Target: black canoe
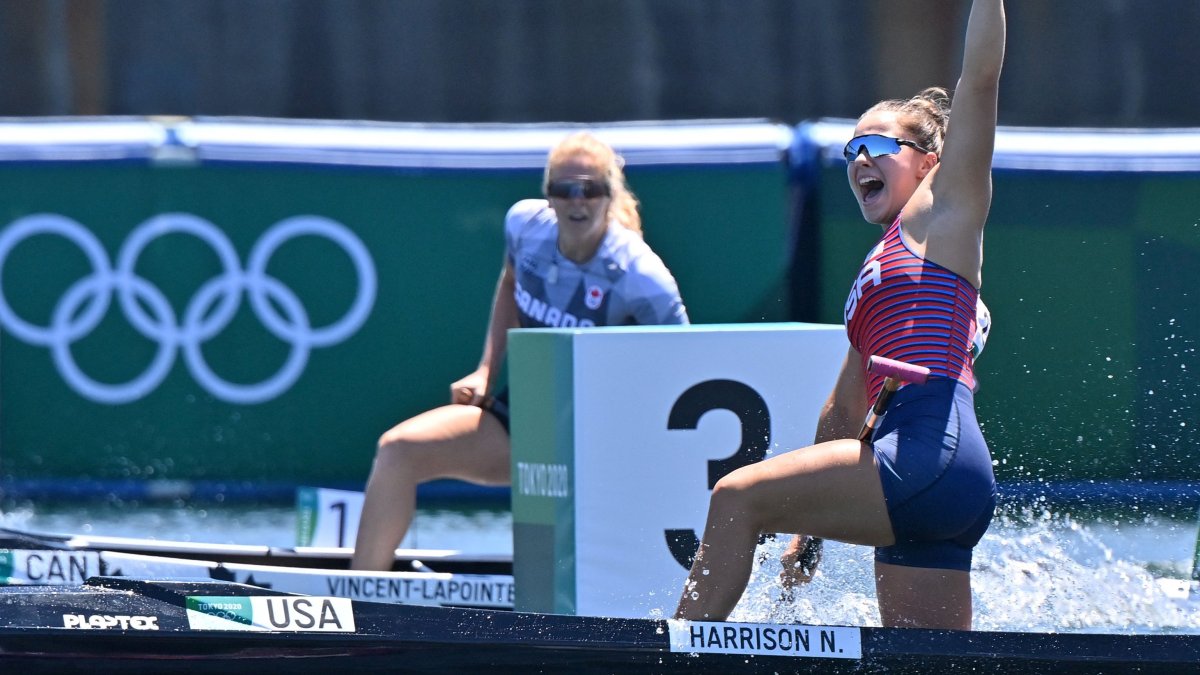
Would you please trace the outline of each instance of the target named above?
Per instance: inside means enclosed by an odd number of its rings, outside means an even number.
[[[763,673],[1089,673],[1195,673],[1200,667],[1200,635],[1121,635],[951,631],[756,624],[692,624],[662,620],[580,617],[504,611],[400,605],[276,593],[252,586],[201,580],[149,580],[97,577],[77,586],[0,588],[0,665],[8,672],[346,672],[380,670],[415,673]]]
[[[368,601],[494,609],[513,609],[515,592],[510,556],[470,556],[455,551],[409,550],[398,552],[395,569],[387,572],[357,572],[346,570],[350,549],[290,549],[253,546],[167,542],[151,540],[65,535],[45,535],[0,530],[0,585],[29,586],[77,586],[96,576],[142,578],[197,578],[252,585],[277,592],[333,596]]]

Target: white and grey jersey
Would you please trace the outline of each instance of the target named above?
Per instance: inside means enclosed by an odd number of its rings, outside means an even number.
[[[675,280],[659,256],[635,233],[614,222],[610,223],[604,239],[594,257],[585,263],[576,263],[562,256],[557,247],[558,225],[555,213],[546,200],[530,199],[514,203],[506,217],[505,228],[508,260],[516,274],[515,298],[521,327],[580,327],[622,325],[687,324],[689,320]]]

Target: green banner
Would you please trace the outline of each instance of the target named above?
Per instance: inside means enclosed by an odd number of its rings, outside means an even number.
[[[130,126],[101,123],[86,127],[89,144],[75,145],[79,125],[29,124],[44,144],[34,150],[0,145],[0,180],[6,186],[0,233],[0,481],[136,480],[276,482],[362,489],[380,434],[410,416],[448,401],[448,385],[477,365],[503,255],[504,213],[518,199],[539,196],[545,152],[573,127],[426,127],[415,125],[317,125],[189,121],[164,130],[148,122],[134,141],[103,140]],[[786,315],[787,169],[783,157],[790,131],[781,125],[755,122],[705,125],[615,126],[595,130],[626,155],[628,180],[641,201],[646,236],[676,275],[694,322],[777,320]],[[734,284],[717,269],[737,270]]]
[[[514,584],[517,589],[514,608],[518,610],[574,614],[576,594],[575,516],[574,485],[575,465],[574,376],[574,343],[571,330],[538,329],[511,331],[509,353],[510,370],[523,374],[521,380],[513,383],[510,402],[513,410],[554,411],[549,415],[514,415],[511,421],[512,447],[512,505],[514,549],[523,552],[514,558]]]

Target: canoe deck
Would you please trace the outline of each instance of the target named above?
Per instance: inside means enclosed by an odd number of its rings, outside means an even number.
[[[648,619],[621,619],[389,604],[277,593],[246,585],[199,580],[145,580],[98,577],[75,587],[0,587],[0,662],[11,668],[64,671],[78,668],[93,672],[130,672],[131,668],[151,668],[156,672],[245,672],[286,662],[288,672],[345,672],[387,669],[399,672],[596,673],[864,673],[1193,673],[1200,662],[1200,635],[1047,634],[744,624],[704,624]],[[779,639],[784,634],[813,637],[802,651],[799,642]]]

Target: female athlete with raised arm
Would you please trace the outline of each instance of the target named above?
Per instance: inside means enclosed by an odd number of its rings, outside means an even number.
[[[945,90],[929,89],[910,99],[879,102],[860,117],[845,150],[849,183],[865,218],[884,230],[853,282],[844,313],[851,346],[834,389],[820,416],[816,444],[739,469],[722,478],[713,489],[703,539],[682,593],[675,617],[693,620],[725,620],[747,585],[760,532],[792,532],[876,547],[876,590],[883,625],[969,630],[972,619],[970,576],[972,550],[990,523],[995,504],[995,486],[990,455],[975,418],[971,351],[981,277],[984,227],[991,204],[991,168],[997,116],[998,85],[1004,53],[1005,20],[1002,0],[974,0],[968,22],[962,72],[952,99],[952,119]],[[874,436],[862,442],[854,438],[884,378],[866,372],[866,360],[874,355],[931,369],[927,383],[902,386],[895,394]]]

